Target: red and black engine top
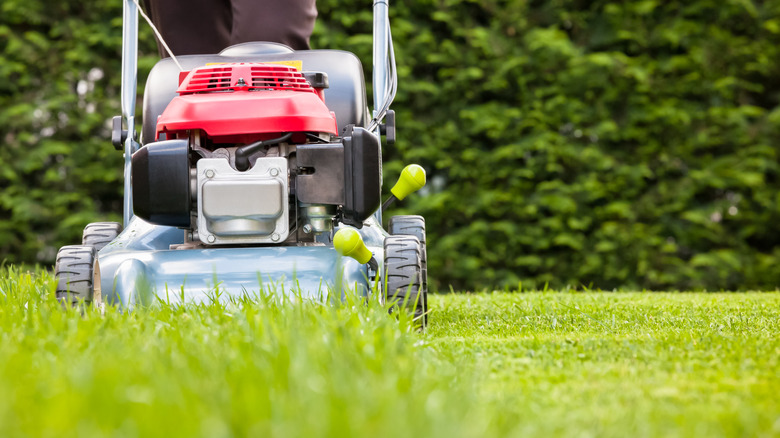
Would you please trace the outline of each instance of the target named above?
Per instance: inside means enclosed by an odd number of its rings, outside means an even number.
[[[156,131],[157,140],[164,133],[167,140],[187,136],[190,130],[203,130],[214,143],[248,143],[275,137],[282,133],[293,132],[305,132],[338,134],[335,114],[329,110],[325,104],[321,90],[315,90],[295,67],[269,63],[231,63],[202,67],[182,74],[178,93],[158,119]]]

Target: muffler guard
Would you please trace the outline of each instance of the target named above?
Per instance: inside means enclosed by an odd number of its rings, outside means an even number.
[[[233,169],[226,159],[202,159],[197,162],[198,210],[198,235],[203,244],[214,245],[255,244],[270,244],[282,242],[289,236],[288,179],[287,159],[276,157],[259,159],[251,169],[245,172],[239,172]]]

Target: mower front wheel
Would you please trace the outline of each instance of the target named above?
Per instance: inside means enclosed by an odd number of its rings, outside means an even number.
[[[407,235],[416,236],[420,242],[421,246],[421,274],[422,282],[421,287],[425,292],[423,295],[424,303],[424,308],[428,310],[427,301],[428,282],[427,261],[427,254],[426,233],[425,220],[422,216],[416,215],[398,215],[390,218],[388,225],[388,232],[392,235]],[[427,311],[424,315],[424,321],[427,326]]]
[[[116,222],[99,222],[87,224],[83,232],[82,245],[95,247],[97,251],[99,251],[118,236],[122,230],[122,225]]]
[[[427,292],[423,286],[422,277],[422,247],[419,240],[416,236],[397,235],[389,235],[384,242],[384,283],[386,287],[386,297],[389,302],[395,301],[397,306],[404,306],[413,312],[415,324],[424,329],[427,323],[425,316],[427,312]]]
[[[55,264],[55,277],[57,281],[56,294],[57,299],[64,304],[74,304],[80,301],[98,307],[102,306],[102,296],[100,284],[101,279],[96,247],[81,245],[64,246],[58,252]]]

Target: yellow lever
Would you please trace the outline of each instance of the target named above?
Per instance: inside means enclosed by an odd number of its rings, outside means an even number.
[[[343,256],[350,257],[362,264],[366,264],[373,258],[373,254],[366,247],[359,232],[355,229],[346,227],[338,230],[335,234],[333,240],[334,246],[337,252]]]
[[[426,183],[426,177],[425,170],[420,166],[416,164],[410,164],[404,168],[397,182],[390,191],[398,200],[402,200],[410,194],[422,188]]]

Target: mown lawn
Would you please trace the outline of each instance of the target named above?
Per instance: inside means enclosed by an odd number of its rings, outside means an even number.
[[[780,294],[518,293],[440,295],[431,297],[431,325],[424,335],[408,329],[408,321],[390,318],[378,303],[354,300],[338,305],[292,302],[266,297],[234,304],[178,307],[160,305],[127,314],[110,308],[104,313],[65,311],[51,298],[52,280],[44,273],[22,273],[10,268],[0,270],[0,436],[124,436],[129,437],[170,436],[388,437],[607,436],[780,436]]]

